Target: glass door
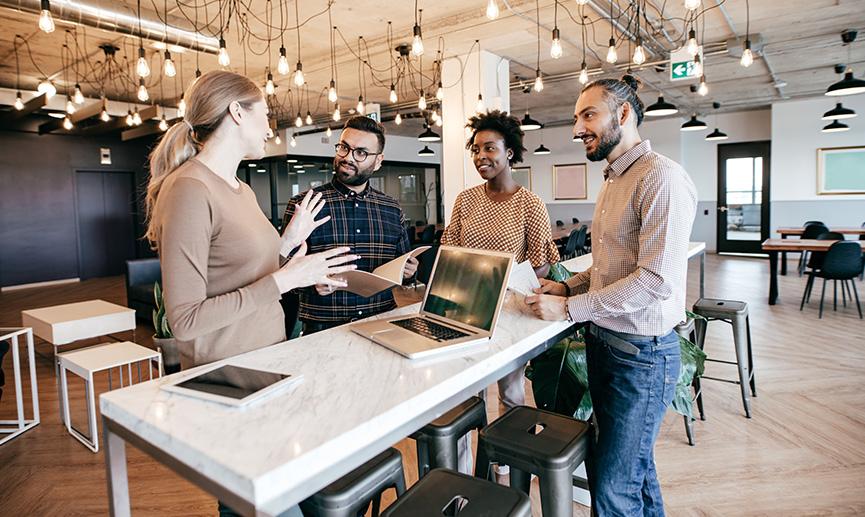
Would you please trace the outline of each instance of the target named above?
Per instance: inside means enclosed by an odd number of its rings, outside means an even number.
[[[748,142],[746,143],[724,144],[718,145],[718,181],[717,246],[718,252],[745,253],[761,253],[761,243],[769,237],[769,172],[770,142]]]

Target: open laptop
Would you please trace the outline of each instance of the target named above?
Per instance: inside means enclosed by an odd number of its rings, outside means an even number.
[[[506,253],[447,246],[440,246],[419,314],[398,316],[385,319],[351,324],[351,330],[379,344],[411,359],[423,358],[442,353],[457,351],[491,338],[504,299],[514,255]]]

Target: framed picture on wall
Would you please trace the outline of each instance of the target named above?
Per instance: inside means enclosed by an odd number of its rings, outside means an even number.
[[[817,155],[818,179],[817,190],[818,195],[853,194],[865,194],[865,146],[857,146],[855,147],[817,148]]]
[[[585,163],[577,164],[562,164],[553,166],[553,185],[554,199],[559,200],[582,200],[587,199],[587,167]]]
[[[513,178],[516,182],[530,191],[532,190],[532,180],[531,167],[527,166],[523,166],[519,167],[512,167],[511,169]]]

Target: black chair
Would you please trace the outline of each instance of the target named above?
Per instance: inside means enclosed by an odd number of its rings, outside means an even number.
[[[804,229],[801,239],[815,239],[821,234],[829,232],[829,229],[820,222],[807,224]],[[799,276],[803,275],[807,261],[809,252],[803,251],[801,254],[798,268]]]
[[[440,244],[441,239],[444,230],[436,230],[434,237],[434,243],[436,244]]]
[[[808,278],[800,306],[800,311],[802,311],[805,303],[809,303],[814,280],[813,272],[821,269],[826,252],[815,251],[810,253],[806,266],[805,274]],[[817,240],[844,240],[844,235],[837,232],[824,232],[816,237]],[[844,286],[842,284],[842,297],[846,297]],[[843,302],[846,307],[846,298],[844,298]]]
[[[803,225],[803,227],[805,227],[812,224],[818,224],[826,226],[824,225],[826,224],[821,221],[811,220],[813,221],[806,221]]]
[[[417,233],[414,226],[413,227],[410,223],[406,223],[405,229],[408,239],[410,245],[413,245],[417,243]]]
[[[564,226],[564,222],[560,220],[556,220],[555,224],[557,228],[558,227],[562,227]]]
[[[826,284],[826,280],[833,280],[834,294],[833,310],[837,310],[837,281],[842,281],[842,297],[846,287],[852,295],[851,300],[855,297],[859,318],[863,319],[860,302],[854,279],[863,272],[863,255],[860,243],[853,241],[840,241],[831,245],[823,258],[821,268],[810,273],[809,280],[800,309],[804,306],[805,300],[810,297],[810,292],[813,286],[813,281],[815,277],[823,278],[823,282],[819,312],[819,318],[822,318]]]
[[[159,258],[147,258],[143,259],[127,260],[125,276],[126,284],[127,306],[136,311],[136,318],[143,321],[152,322],[152,311],[156,308],[154,297],[154,284],[161,281],[161,270]]]
[[[584,224],[579,230],[572,230],[565,246],[563,259],[569,259],[578,256],[584,255],[586,251],[587,228]]]
[[[572,224],[577,224],[579,223],[579,219],[575,217],[572,217]]]
[[[483,400],[478,397],[472,397],[457,406],[409,436],[416,441],[419,479],[425,476],[430,470],[438,468],[446,468],[452,470],[458,470],[458,441],[473,429],[479,431],[487,425],[486,408]]]

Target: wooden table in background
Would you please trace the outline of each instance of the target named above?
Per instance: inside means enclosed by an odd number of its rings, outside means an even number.
[[[787,239],[788,236],[801,236],[804,232],[804,227],[780,227],[775,230],[776,232],[781,235],[781,239]],[[846,235],[865,235],[865,227],[838,227],[836,228],[830,228],[829,231],[840,233]],[[787,275],[787,252],[782,250],[781,275]]]
[[[796,240],[790,240],[773,238],[765,240],[762,244],[762,250],[768,252],[769,256],[770,268],[769,305],[775,305],[778,297],[778,253],[794,252],[815,251],[826,252],[837,241],[833,240],[800,239]],[[865,252],[865,241],[858,241],[858,242]]]

